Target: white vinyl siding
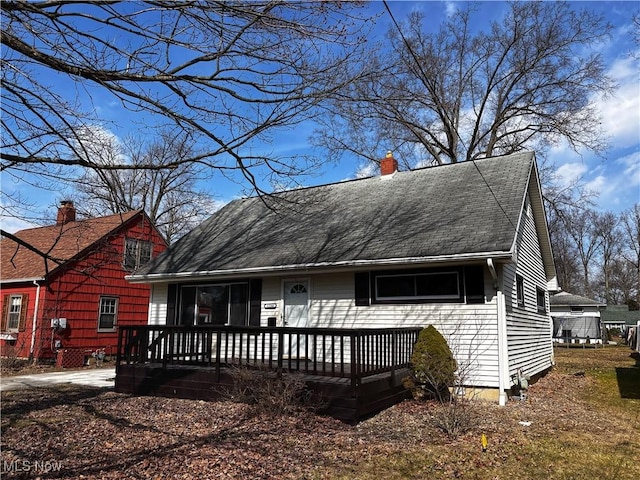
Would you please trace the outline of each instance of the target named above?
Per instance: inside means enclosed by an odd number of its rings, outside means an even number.
[[[166,325],[167,311],[168,284],[151,284],[151,291],[149,307],[148,322],[149,325]]]
[[[507,316],[507,339],[510,377],[515,376],[520,368],[525,375],[534,375],[543,371],[552,365],[551,320],[549,314],[538,312],[538,291],[544,291],[546,306],[549,301],[547,282],[539,243],[532,214],[523,213],[522,220],[517,239],[517,263],[505,265],[503,271]],[[517,306],[516,276],[522,276],[524,283],[524,307]]]
[[[485,295],[488,300],[485,304],[440,303],[403,304],[373,304],[369,306],[356,306],[354,295],[354,276],[352,272],[316,275],[311,277],[312,282],[309,318],[309,327],[354,328],[390,328],[434,325],[445,336],[460,365],[464,365],[469,373],[465,375],[473,386],[498,388],[498,362],[496,300],[495,293],[490,289],[493,282],[485,268]],[[280,305],[282,277],[264,278],[262,296],[262,312],[261,325],[267,325],[267,317],[278,315],[278,325],[281,325]],[[263,308],[274,303],[278,304],[277,310]]]

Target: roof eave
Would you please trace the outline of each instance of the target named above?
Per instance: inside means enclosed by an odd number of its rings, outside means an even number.
[[[41,282],[46,280],[46,278],[44,277],[32,277],[28,278],[8,279],[0,279],[0,284],[9,284],[26,283]]]
[[[318,273],[325,271],[347,270],[371,267],[390,267],[408,265],[433,264],[476,261],[485,261],[488,257],[498,261],[512,261],[512,253],[503,251],[493,251],[476,253],[418,257],[408,257],[368,260],[355,260],[285,265],[229,269],[219,270],[138,275],[129,275],[124,278],[133,283],[159,283],[174,280],[195,280],[213,277],[225,277],[255,275],[270,276],[304,271]]]

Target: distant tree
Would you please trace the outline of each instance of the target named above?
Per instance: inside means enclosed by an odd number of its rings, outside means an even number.
[[[625,304],[629,306],[631,310],[638,310],[638,282],[637,271],[634,265],[624,258],[615,258],[611,264],[611,272],[609,282],[609,298],[607,301],[608,304]]]
[[[595,233],[599,240],[600,252],[599,256],[604,288],[604,299],[607,304],[612,303],[611,290],[611,280],[615,266],[614,260],[619,257],[622,244],[622,233],[619,227],[619,218],[611,212],[605,212],[603,213],[594,213],[593,218]]]
[[[591,272],[595,265],[595,261],[600,251],[602,244],[602,239],[596,226],[597,213],[591,209],[568,208],[563,211],[560,219],[562,223],[562,227],[575,248],[581,271],[581,276],[582,282],[580,291],[575,293],[583,294],[588,297],[592,297],[593,293]]]
[[[193,228],[215,210],[215,203],[210,195],[198,190],[197,181],[210,178],[210,172],[201,165],[180,163],[181,159],[194,156],[194,145],[188,136],[166,131],[161,132],[159,137],[149,142],[131,135],[121,141],[99,129],[85,132],[81,140],[86,144],[82,147],[91,157],[93,162],[108,165],[115,163],[127,163],[132,169],[116,170],[98,168],[86,171],[76,183],[77,208],[86,216],[97,216],[143,209],[168,242],[172,242]],[[177,162],[176,167],[163,169],[147,169],[136,167],[151,164],[160,166],[169,164]]]
[[[299,174],[306,165],[292,157],[278,157],[253,143],[268,144],[277,129],[295,126],[314,116],[318,105],[355,79],[349,66],[361,58],[362,30],[368,24],[356,15],[361,3],[342,2],[148,1],[97,1],[60,0],[53,2],[1,1],[2,148],[0,168],[6,176],[23,182],[27,172],[31,182],[68,179],[70,166],[99,170],[163,170],[197,164],[230,175],[235,172],[253,191],[260,190],[260,180]],[[135,166],[117,157],[107,165],[87,153],[82,133],[98,125],[110,128],[101,110],[110,101],[127,109],[140,137],[154,136],[149,132],[167,128],[197,144],[193,154],[155,164],[153,155]]]
[[[622,213],[620,218],[623,235],[624,249],[622,255],[625,260],[631,265],[635,273],[635,296],[633,299],[636,305],[640,305],[640,203],[636,203],[634,206]]]
[[[335,156],[347,152],[374,161],[379,159],[381,151],[392,149],[410,166],[456,162],[516,152],[527,149],[543,152],[550,145],[562,139],[574,148],[602,152],[605,146],[598,112],[589,100],[595,94],[608,94],[612,87],[600,55],[589,48],[608,37],[611,27],[602,16],[587,10],[578,11],[568,2],[510,2],[503,17],[480,32],[472,27],[476,4],[466,3],[442,24],[436,33],[427,33],[427,27],[433,24],[421,11],[413,11],[405,24],[391,26],[386,43],[374,46],[366,58],[369,74],[347,85],[324,119],[324,126],[317,131],[316,142],[325,147]]]

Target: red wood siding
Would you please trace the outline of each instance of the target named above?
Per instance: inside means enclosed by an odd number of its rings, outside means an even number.
[[[153,258],[166,248],[165,242],[142,214],[126,228],[122,228],[96,244],[93,252],[78,261],[71,262],[42,288],[39,309],[36,348],[38,358],[54,356],[56,340],[61,342],[61,348],[76,348],[90,350],[104,348],[109,353],[114,352],[117,344],[117,328],[111,331],[98,331],[100,297],[118,297],[116,325],[147,325],[150,286],[142,284],[131,284],[124,278],[129,272],[122,267],[125,237],[153,242]],[[18,356],[28,357],[31,344],[31,334],[36,293],[35,285],[28,291],[18,288],[15,293],[29,293],[29,310],[25,332],[21,332],[14,348],[19,349]],[[61,332],[53,332],[50,327],[52,318],[67,318],[67,329]],[[3,288],[2,293],[14,293],[13,289]],[[3,348],[9,342],[2,340]]]
[[[0,301],[2,305],[1,311],[4,318],[8,309],[7,300],[12,295],[28,295],[27,304],[21,307],[26,310],[25,326],[17,332],[5,332],[3,328],[3,333],[7,333],[17,338],[15,341],[0,340],[0,355],[4,356],[24,358],[28,357],[31,345],[32,327],[35,308],[37,287],[32,283],[23,283],[19,284],[3,286],[0,289]],[[6,319],[2,318],[2,325],[4,328]]]

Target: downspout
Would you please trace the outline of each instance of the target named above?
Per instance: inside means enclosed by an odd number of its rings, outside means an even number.
[[[490,273],[494,281],[494,287],[496,291],[497,315],[498,345],[498,355],[499,405],[502,406],[506,405],[508,399],[506,391],[510,388],[509,379],[508,346],[507,341],[506,308],[505,297],[500,285],[496,268],[492,259],[488,257],[487,263]]]
[[[29,359],[33,360],[34,353],[35,349],[36,333],[37,329],[37,319],[39,307],[39,301],[41,285],[38,282],[38,280],[34,280],[33,283],[37,288],[36,293],[35,305],[32,326],[31,344],[30,349]]]

